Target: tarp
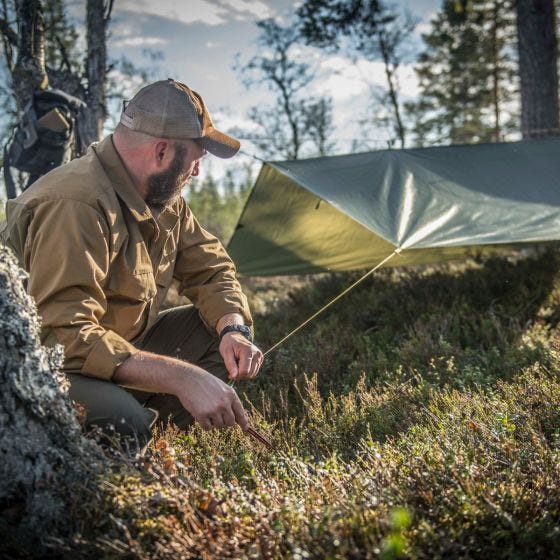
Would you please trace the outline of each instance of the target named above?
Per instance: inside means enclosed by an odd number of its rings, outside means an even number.
[[[380,151],[356,154],[289,161],[264,163],[228,248],[239,272],[244,275],[273,275],[355,270],[373,267],[397,249],[400,253],[385,265],[390,266],[436,262],[460,257],[469,252],[514,245],[555,241],[560,239],[560,138],[519,142]]]

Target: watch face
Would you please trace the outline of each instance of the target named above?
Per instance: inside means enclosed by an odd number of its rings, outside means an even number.
[[[243,334],[247,339],[251,340],[251,333],[250,328],[244,325],[235,325],[235,330]]]

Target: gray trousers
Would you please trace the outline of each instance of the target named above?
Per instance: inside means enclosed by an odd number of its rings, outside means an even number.
[[[69,397],[84,406],[86,411],[86,429],[97,426],[108,436],[116,432],[132,450],[139,450],[149,442],[152,436],[152,428],[157,421],[163,425],[171,422],[183,429],[193,423],[193,416],[184,409],[177,397],[171,395],[145,392],[123,388],[114,383],[74,373],[66,373],[70,382]],[[166,310],[160,314],[157,321],[141,340],[135,342],[135,346],[143,350],[182,359],[197,365],[226,381],[227,372],[218,350],[219,340],[207,330],[194,307],[189,305]]]

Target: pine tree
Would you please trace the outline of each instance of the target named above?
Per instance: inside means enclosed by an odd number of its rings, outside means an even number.
[[[558,44],[556,34],[555,0],[540,0],[529,2],[525,0],[516,0],[519,55],[519,69],[521,85],[521,113],[523,138],[536,138],[559,134],[558,68]]]
[[[517,113],[514,53],[515,49],[515,21],[511,0],[444,0],[442,8],[433,21],[431,33],[422,36],[427,48],[420,56],[417,72],[421,92],[418,102],[408,105],[408,111],[416,121],[414,129],[417,145],[448,143],[477,143],[503,140],[506,134],[514,128]]]

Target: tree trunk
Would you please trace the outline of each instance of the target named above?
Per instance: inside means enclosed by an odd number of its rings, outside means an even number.
[[[89,142],[101,139],[103,127],[107,115],[106,108],[106,93],[105,88],[107,69],[106,36],[112,2],[107,6],[104,0],[87,0],[87,50],[86,71],[88,86],[86,101],[88,105],[88,113],[86,127],[86,134]]]
[[[45,89],[48,85],[48,80],[45,68],[45,45],[43,16],[40,0],[22,0],[16,3],[17,9],[18,31],[18,55],[12,74],[14,90],[19,111],[23,108],[36,89]]]
[[[397,89],[395,85],[395,74],[398,67],[390,62],[390,51],[385,38],[384,32],[381,28],[378,32],[378,38],[379,50],[382,56],[389,90],[389,97],[395,119],[395,129],[400,142],[401,149],[404,149],[405,145],[405,133],[400,112]]]
[[[492,37],[491,75],[492,77],[492,101],[494,116],[494,127],[493,138],[494,142],[499,142],[501,138],[500,107],[500,54],[498,44],[498,27],[500,22],[500,18],[498,1],[494,0],[491,13],[492,21],[491,33]]]
[[[107,463],[97,445],[83,437],[72,406],[65,392],[63,375],[58,371],[62,354],[60,350],[48,350],[41,346],[38,338],[40,327],[33,300],[25,293],[23,282],[25,275],[8,249],[0,244],[0,381],[2,388],[0,395],[0,535],[3,551],[10,551],[7,557],[15,557],[17,551],[44,552],[48,539],[62,536],[74,522],[72,514],[83,498],[82,491],[92,483]]]
[[[521,129],[524,138],[537,138],[559,134],[559,124],[557,57],[557,40],[555,32],[555,11],[554,0],[516,0],[519,61],[519,69],[521,84]]]
[[[16,5],[16,9],[18,32],[16,39],[17,57],[14,65],[11,69],[12,88],[18,112],[21,112],[32,97],[34,91],[48,88],[48,78],[45,66],[45,44],[44,25],[42,7],[40,0],[20,0]],[[17,188],[6,181],[5,187],[7,198],[11,199],[17,197]],[[5,48],[6,58],[11,55],[5,41]],[[3,33],[6,42],[8,35]],[[2,11],[7,12],[5,4]]]

